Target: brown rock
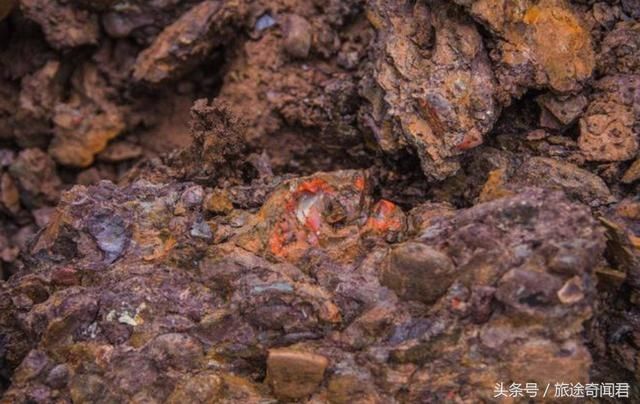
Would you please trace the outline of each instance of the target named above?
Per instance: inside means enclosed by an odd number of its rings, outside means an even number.
[[[54,161],[46,154],[39,149],[34,148],[21,151],[17,158],[9,168],[9,172],[15,181],[20,193],[20,198],[23,205],[31,209],[37,207],[56,202],[59,196],[61,185],[61,181],[57,174]]]
[[[498,64],[496,72],[501,88],[501,100],[507,104],[511,96],[522,94],[529,87],[546,87],[562,94],[579,90],[585,81],[590,78],[595,65],[595,56],[589,31],[577,12],[572,7],[570,3],[564,0],[543,0],[538,2],[529,0],[525,0],[512,3],[502,0],[483,0],[477,1],[455,0],[462,5],[493,34],[497,42],[496,52],[492,53],[492,57]],[[554,46],[549,46],[549,38],[554,38]]]
[[[74,83],[73,90],[66,102],[57,104],[53,117],[55,137],[49,146],[49,153],[59,164],[77,167],[86,167],[93,163],[95,155],[104,150],[110,140],[119,135],[125,128],[125,122],[123,110],[115,105],[110,99],[109,88],[106,80],[94,63],[86,63],[76,70],[72,79]]]
[[[86,45],[97,44],[100,34],[100,29],[97,16],[70,3],[58,1],[38,0],[21,0],[21,9],[27,17],[37,22],[42,28],[46,36],[48,42],[55,48],[66,48]]]
[[[346,374],[337,374],[332,377],[328,384],[328,399],[331,404],[372,404],[379,403],[382,401],[376,395],[376,393],[370,382],[360,377],[356,374],[344,373]]]
[[[514,347],[513,354],[514,361],[509,363],[509,372],[516,380],[530,380],[541,386],[545,386],[549,383],[554,384],[558,380],[573,380],[577,383],[587,383],[589,379],[589,369],[591,365],[591,356],[589,352],[584,346],[578,345],[572,341],[568,341],[561,345],[547,340],[535,339],[529,339],[520,346]]]
[[[124,123],[121,116],[114,112],[97,112],[89,108],[81,108],[85,111],[62,105],[56,111],[55,123],[57,127],[56,136],[50,145],[49,152],[59,164],[76,167],[87,167],[93,163],[95,155],[104,149],[109,141],[119,135],[124,128]],[[90,118],[81,118],[82,114]]]
[[[212,0],[206,0],[196,5],[163,31],[153,42],[149,47],[139,54],[134,67],[133,76],[134,80],[155,84],[171,79],[177,78],[200,63],[215,47],[223,44],[229,40],[235,20],[241,18],[241,9],[242,3],[238,1],[223,2]]]
[[[570,197],[592,206],[608,205],[616,200],[604,181],[599,177],[592,173],[567,162],[545,157],[531,157],[526,159],[524,163],[517,168],[513,175],[512,180],[515,186],[514,190],[519,186],[535,186],[562,190]]]
[[[432,303],[444,294],[455,278],[456,272],[452,262],[448,256],[428,246],[419,243],[409,242],[395,247],[389,254],[388,261],[381,273],[381,283],[395,291],[401,298],[421,301],[428,304]]]
[[[640,179],[640,158],[637,158],[632,164],[625,172],[621,180],[623,183],[630,184]]]
[[[546,93],[536,98],[536,101],[542,109],[542,114],[541,119],[544,114],[551,114],[553,118],[560,123],[560,128],[570,125],[578,119],[586,108],[588,104],[588,100],[586,96],[582,95],[572,96],[558,96],[551,93]],[[543,124],[542,126],[547,126]]]
[[[287,16],[283,27],[284,33],[284,43],[283,43],[285,51],[291,56],[302,59],[306,58],[308,56],[311,46],[311,26],[305,18],[295,14]]]
[[[313,393],[318,387],[323,380],[325,371],[330,361],[324,356],[311,353],[298,351],[288,348],[281,349],[270,349],[267,361],[267,377],[266,381],[271,387],[275,395],[282,399],[301,399]]]
[[[606,77],[598,82],[594,87],[598,90],[590,104],[584,116],[580,121],[580,129],[579,146],[587,159],[593,161],[625,161],[635,157],[639,149],[639,139],[638,127],[640,120],[640,75],[615,75]]]
[[[52,273],[51,281],[56,285],[63,286],[70,286],[79,284],[79,274],[74,268],[70,267],[63,267],[58,269]]]
[[[640,74],[640,21],[623,21],[618,23],[612,31],[608,33],[602,42],[600,54],[598,56],[598,66],[600,71],[607,74],[614,74],[618,73],[629,74]]]
[[[209,373],[202,373],[188,378],[177,386],[167,400],[167,404],[183,404],[189,402],[201,404],[205,404],[215,402],[219,399],[220,392],[223,386],[221,378],[217,375]]]
[[[217,190],[209,194],[205,199],[205,208],[206,210],[215,214],[226,214],[230,213],[233,209],[233,205],[229,197],[228,192]]]
[[[20,204],[19,191],[10,175],[7,173],[3,173],[0,179],[0,201],[7,210],[13,214],[16,214],[20,209]]]
[[[426,5],[420,2],[411,7],[406,7],[403,1],[371,1],[368,18],[379,30],[378,51],[373,74],[375,85],[365,91],[365,96],[372,105],[370,126],[378,143],[385,151],[394,152],[407,143],[414,148],[420,158],[425,175],[439,180],[453,174],[459,169],[458,156],[467,150],[481,144],[485,133],[489,131],[497,119],[499,107],[495,99],[495,81],[488,56],[479,32],[472,21],[449,4],[438,1]]]
[[[141,156],[144,150],[138,145],[124,141],[120,141],[109,144],[96,158],[101,161],[112,162],[118,162],[135,159]]]

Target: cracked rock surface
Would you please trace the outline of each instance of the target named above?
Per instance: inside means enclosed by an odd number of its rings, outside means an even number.
[[[9,0],[0,2],[0,403],[375,403],[496,402],[496,383],[630,383],[629,402],[640,402],[640,10],[636,0],[535,0]]]

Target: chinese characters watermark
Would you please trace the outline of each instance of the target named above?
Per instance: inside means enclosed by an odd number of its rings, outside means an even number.
[[[540,386],[536,383],[516,383],[506,384],[501,382],[495,384],[494,391],[494,398],[521,398],[525,397],[534,398],[544,398],[548,397],[559,398],[602,398],[606,397],[615,398],[629,398],[629,391],[630,387],[629,383],[588,383],[584,384],[578,383],[549,383]]]

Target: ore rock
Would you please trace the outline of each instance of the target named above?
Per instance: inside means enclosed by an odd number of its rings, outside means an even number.
[[[9,0],[0,3],[0,402],[77,402],[260,403],[282,401],[318,403],[495,402],[496,384],[612,383],[629,383],[629,402],[640,402],[638,349],[640,330],[639,6],[637,1],[531,0],[326,0],[186,0],[182,1],[108,0]]]

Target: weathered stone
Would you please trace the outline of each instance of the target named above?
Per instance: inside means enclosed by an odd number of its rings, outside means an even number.
[[[587,97],[583,95],[571,96],[556,96],[551,93],[546,93],[536,98],[536,101],[540,106],[542,110],[541,117],[541,122],[542,126],[549,126],[544,123],[548,122],[548,118],[544,118],[546,114],[551,114],[553,118],[560,124],[558,128],[559,130],[575,122],[582,114],[588,105],[588,101]]]
[[[325,371],[329,363],[328,359],[323,356],[311,353],[299,351],[287,348],[269,350],[267,361],[267,382],[272,388],[276,396],[282,399],[301,399],[308,396],[314,392],[323,380]]]
[[[630,184],[640,179],[640,158],[637,158],[625,172],[621,180],[623,183]]]
[[[237,8],[242,7],[242,3],[237,1],[223,2],[212,0],[207,0],[196,5],[163,31],[146,50],[140,53],[135,64],[133,75],[134,80],[154,84],[177,78],[204,60],[215,47],[224,44],[234,24],[234,20],[239,17],[241,13]]]
[[[537,1],[525,0],[512,3],[502,0],[482,0],[478,1],[456,0],[456,3],[461,4],[494,35],[497,45],[492,57],[497,65],[496,74],[500,87],[500,98],[505,103],[510,103],[509,97],[521,95],[528,87],[546,87],[560,93],[570,93],[581,89],[584,82],[591,77],[595,64],[595,57],[592,41],[587,27],[570,3],[564,0],[549,0]],[[549,46],[549,38],[555,38],[554,46]]]
[[[426,5],[420,2],[408,8],[403,2],[372,1],[368,17],[380,32],[377,45],[379,50],[373,75],[377,88],[372,88],[364,94],[372,104],[371,116],[375,139],[385,151],[394,152],[406,142],[414,148],[421,160],[423,172],[429,177],[442,179],[455,173],[459,167],[457,156],[482,143],[483,135],[490,130],[497,118],[499,107],[495,99],[495,81],[487,53],[480,35],[472,21],[450,5],[439,1]]]
[[[27,0],[21,0],[21,9],[25,14],[29,18],[40,24],[46,36],[48,42],[55,48],[66,48],[79,46],[96,44],[100,36],[100,31],[97,16],[87,11],[80,8],[76,8],[73,4],[59,1]]]
[[[302,59],[306,58],[310,52],[312,38],[311,37],[312,30],[308,21],[304,18],[298,15],[293,14],[286,17],[283,28],[284,32],[284,43],[283,43],[285,51],[291,56]]]
[[[220,377],[214,374],[208,373],[202,373],[189,378],[175,387],[172,393],[166,401],[170,404],[183,404],[187,402],[191,402],[200,404],[204,404],[214,402],[220,399],[221,391],[223,387],[223,383]]]
[[[226,214],[230,213],[233,209],[233,205],[231,201],[227,192],[219,190],[217,190],[205,197],[205,209],[210,212],[216,214]]]
[[[639,149],[639,138],[638,127],[640,120],[640,76],[634,75],[617,75],[605,77],[595,84],[597,91],[580,123],[580,131],[579,146],[587,159],[593,161],[625,161],[635,157]]]
[[[447,255],[422,244],[409,241],[394,248],[389,255],[387,263],[381,272],[381,283],[395,291],[402,299],[417,300],[429,304],[435,301],[444,294],[456,277],[456,273],[453,263]]]

